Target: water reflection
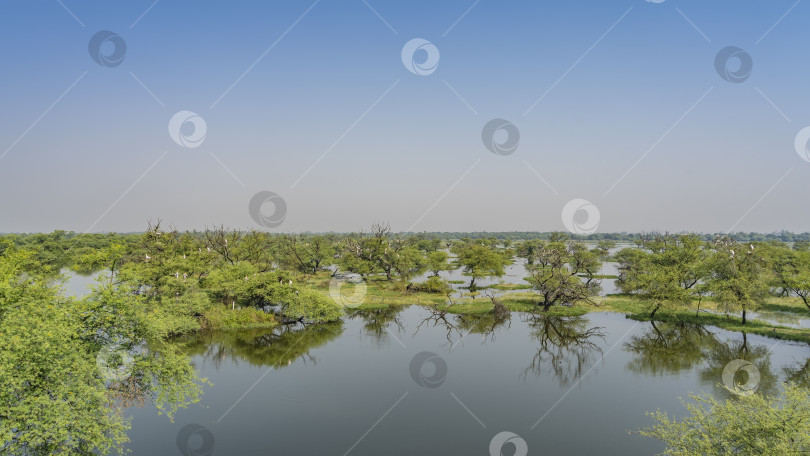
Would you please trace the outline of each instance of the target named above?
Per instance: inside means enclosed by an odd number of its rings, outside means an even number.
[[[502,327],[510,328],[511,314],[499,301],[493,299],[493,310],[485,313],[471,314],[458,314],[450,313],[445,309],[440,309],[434,306],[427,309],[428,313],[416,327],[413,335],[416,336],[423,327],[440,328],[444,330],[446,340],[451,348],[467,334],[481,334],[483,341],[495,341],[496,330]]]
[[[736,359],[741,359],[752,363],[759,372],[760,378],[757,392],[767,395],[773,395],[778,393],[779,379],[772,369],[771,360],[771,347],[764,345],[753,345],[748,343],[747,333],[742,333],[742,338],[718,343],[705,352],[706,364],[700,371],[700,379],[708,386],[714,386],[714,395],[719,398],[727,398],[732,395],[724,388],[719,385],[725,368],[728,363]]]
[[[792,382],[804,388],[810,388],[810,358],[808,358],[803,362],[801,362],[794,366],[789,366],[782,369],[786,381]]]
[[[210,427],[217,439],[217,454],[265,454],[270,441],[276,454],[329,454],[347,449],[407,391],[408,395],[351,454],[472,454],[485,452],[493,433],[481,432],[478,424],[450,393],[454,394],[490,428],[526,429],[547,411],[554,410],[535,432],[524,435],[530,447],[543,448],[547,454],[593,454],[610,447],[610,454],[643,455],[660,453],[664,449],[655,440],[628,438],[625,432],[650,423],[644,412],[659,409],[680,413],[684,410],[677,399],[702,389],[724,398],[731,395],[720,387],[723,369],[730,359],[749,359],[761,372],[760,392],[773,392],[775,380],[793,380],[809,387],[810,357],[807,346],[686,323],[637,324],[621,315],[601,312],[578,316],[487,312],[479,315],[458,315],[420,306],[350,311],[344,324],[307,327],[287,326],[271,331],[208,334],[187,340],[188,351],[195,354],[200,375],[211,379],[214,387],[205,390],[204,406],[187,409],[180,422],[214,423]],[[167,454],[179,428],[163,424],[144,412],[134,419],[132,454]],[[432,351],[446,360],[449,374],[440,388],[428,389],[417,386],[407,371],[415,352]],[[273,366],[254,390],[249,390],[259,374],[253,365]],[[570,425],[575,422],[584,435],[599,436],[593,439],[570,439]],[[246,390],[251,392],[222,422],[216,421]],[[470,333],[484,336],[481,344]],[[402,434],[404,428],[420,438]],[[312,429],[318,429],[318,438],[312,438]]]
[[[397,332],[405,331],[405,327],[399,318],[400,315],[405,308],[404,306],[390,306],[382,309],[366,310],[347,310],[347,318],[363,320],[363,325],[362,332],[373,339],[375,343],[380,344],[389,342],[392,326],[396,328]]]
[[[667,322],[661,323],[651,322],[649,328],[642,334],[632,336],[624,346],[625,350],[635,354],[635,358],[628,364],[627,368],[637,374],[647,374],[657,376],[675,374],[691,369],[704,361],[704,352],[710,350],[715,345],[719,343],[714,335],[702,325],[683,322]]]
[[[318,360],[310,354],[310,350],[324,345],[340,336],[344,330],[343,321],[333,323],[314,325],[283,325],[272,330],[264,330],[229,332],[207,332],[182,340],[189,354],[203,357],[206,361],[211,360],[218,369],[223,363],[244,360],[255,366],[270,366],[276,368],[285,367],[300,358],[315,364]]]
[[[768,344],[751,344],[746,333],[736,335],[718,330],[712,331],[707,327],[695,323],[677,322],[666,323],[651,323],[644,333],[633,336],[624,346],[625,350],[634,354],[634,358],[628,363],[627,368],[634,373],[658,376],[679,374],[693,369],[697,371],[700,380],[717,398],[729,398],[732,394],[722,386],[724,369],[734,360],[745,360],[754,365],[759,374],[759,380],[756,390],[764,395],[772,395],[778,393],[780,380],[795,382],[810,388],[810,358],[793,366],[786,366],[781,369],[781,376],[774,370],[771,358],[773,350],[778,341]],[[746,379],[735,378],[743,383]],[[722,333],[730,336],[718,336]]]
[[[602,355],[602,349],[598,341],[604,342],[605,336],[604,327],[591,326],[590,322],[585,316],[556,316],[540,314],[525,314],[522,319],[529,325],[531,337],[539,342],[539,347],[530,364],[523,372],[524,379],[529,372],[540,377],[551,373],[563,387],[580,378],[594,362],[597,354]]]
[[[482,335],[483,340],[495,341],[496,330],[500,328],[510,329],[511,325],[511,313],[502,306],[496,306],[494,310],[483,314],[458,315],[456,318],[458,328],[465,333]]]

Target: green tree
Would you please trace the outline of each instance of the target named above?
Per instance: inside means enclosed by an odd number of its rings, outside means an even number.
[[[578,301],[588,301],[590,294],[590,288],[594,274],[599,268],[600,262],[596,253],[588,250],[583,244],[569,241],[566,237],[556,237],[554,241],[547,242],[536,248],[531,258],[533,263],[527,266],[530,274],[529,281],[537,292],[539,296],[538,306],[542,306],[545,312],[556,304],[571,305]],[[588,279],[584,282],[580,279],[579,274],[585,274]]]
[[[133,290],[101,278],[98,285],[86,298],[79,300],[64,298],[53,285],[43,266],[32,260],[32,253],[7,250],[0,258],[0,339],[3,343],[0,360],[0,453],[36,455],[88,455],[122,453],[130,420],[123,413],[128,406],[152,403],[170,418],[177,409],[197,400],[203,380],[198,378],[189,360],[168,340],[176,325],[154,317]]]
[[[376,223],[372,225],[370,234],[351,235],[346,238],[340,264],[349,271],[364,274],[382,272],[389,282],[393,282],[395,275],[402,281],[407,281],[414,276],[424,272],[427,265],[423,251],[419,247],[418,238],[407,238],[392,235],[389,225]]]
[[[445,271],[452,270],[452,265],[450,265],[448,261],[449,257],[448,253],[440,250],[436,250],[427,254],[426,258],[428,270],[432,272],[434,276],[439,276],[440,271]]]
[[[684,403],[690,415],[681,420],[670,418],[666,412],[658,411],[651,414],[657,423],[641,430],[639,434],[662,440],[668,446],[663,454],[671,456],[683,456],[702,455],[710,456],[745,455],[769,455],[778,456],[807,455],[810,448],[810,391],[788,383],[780,396],[768,397],[758,394],[719,401],[708,394],[692,397],[692,403]]]
[[[472,278],[469,285],[470,289],[474,288],[476,279],[489,276],[502,277],[505,273],[505,268],[512,263],[511,256],[511,251],[505,250],[498,250],[482,243],[469,242],[461,244],[454,245],[454,252],[457,256],[456,263],[464,269],[464,273]]]
[[[747,246],[736,242],[729,238],[721,238],[716,241],[715,246],[716,252],[712,262],[711,275],[707,278],[707,283],[712,291],[720,309],[727,312],[742,311],[742,323],[745,324],[747,312],[755,310],[764,303],[769,293],[766,262],[757,252],[753,244]]]
[[[303,273],[310,274],[315,274],[325,266],[329,266],[334,260],[336,251],[334,241],[329,237],[322,235],[299,235],[292,234],[288,235],[284,235],[281,239],[282,262],[286,265]]]
[[[664,233],[645,236],[638,241],[639,249],[623,249],[616,256],[620,273],[617,284],[624,293],[632,293],[648,303],[650,318],[654,318],[656,312],[663,307],[681,306],[689,303],[702,290],[695,287],[708,273],[708,254],[703,247],[703,243],[697,236],[687,234],[673,235]]]
[[[767,249],[773,275],[773,285],[781,288],[788,294],[792,294],[801,298],[806,307],[810,310],[810,250],[804,250],[790,249],[783,245],[769,246]]]
[[[610,255],[610,251],[616,247],[616,242],[612,240],[600,240],[597,245],[593,250],[599,255],[602,260],[606,259]]]

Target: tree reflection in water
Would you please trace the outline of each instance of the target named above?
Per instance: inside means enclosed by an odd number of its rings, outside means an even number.
[[[528,323],[533,338],[540,342],[539,348],[531,363],[525,370],[523,374],[524,378],[530,373],[540,376],[550,373],[558,380],[561,386],[567,385],[581,377],[585,370],[597,353],[601,354],[602,350],[597,342],[601,339],[604,343],[605,334],[603,327],[592,327],[589,320],[583,316],[558,316],[533,313],[524,315],[524,321]]]
[[[807,358],[805,361],[795,366],[783,368],[783,375],[785,376],[786,380],[804,388],[810,389],[810,358]]]
[[[420,322],[414,333],[415,337],[423,326],[434,327],[443,327],[445,331],[445,336],[451,348],[467,334],[480,334],[484,343],[488,340],[494,341],[497,329],[502,327],[511,328],[511,313],[497,298],[491,297],[493,309],[485,313],[465,314],[457,314],[448,312],[447,308],[440,308],[433,306],[428,308],[429,315]],[[458,336],[454,339],[453,334]]]
[[[397,333],[403,332],[405,328],[399,318],[401,312],[406,308],[403,306],[390,306],[382,309],[366,310],[347,310],[347,319],[363,319],[363,333],[373,338],[375,342],[379,344],[388,342],[392,332],[391,326],[395,327]]]
[[[780,375],[773,370],[771,359],[772,350],[779,341],[761,345],[749,344],[747,333],[742,333],[737,337],[727,340],[710,331],[707,327],[695,323],[683,322],[651,322],[649,327],[642,335],[634,336],[624,346],[625,350],[635,354],[635,358],[629,362],[628,369],[634,373],[659,376],[674,375],[690,369],[699,369],[699,376],[704,385],[711,388],[716,398],[728,398],[733,395],[723,385],[723,371],[731,361],[741,359],[749,362],[755,366],[759,372],[759,382],[755,391],[769,396],[779,393]],[[804,387],[810,387],[810,358],[793,366],[784,367],[781,371],[782,381],[790,381]],[[748,379],[735,377],[739,382],[743,383]]]
[[[630,371],[639,374],[650,374],[656,376],[676,374],[700,364],[705,360],[705,353],[715,345],[719,343],[714,334],[701,325],[693,323],[681,322],[651,322],[649,329],[642,334],[632,336],[628,342],[624,344],[624,349],[637,355],[627,366]]]
[[[203,333],[184,341],[189,354],[202,356],[206,361],[211,360],[218,369],[224,360],[236,362],[243,360],[257,366],[285,367],[300,358],[313,363],[317,361],[309,352],[313,349],[324,345],[340,336],[345,329],[342,321],[332,323],[325,323],[314,325],[283,325],[272,330],[258,330],[252,331]]]
[[[701,369],[700,378],[706,385],[715,387],[714,395],[719,398],[728,398],[733,394],[721,386],[723,371],[727,364],[736,359],[741,359],[751,363],[759,370],[760,378],[757,392],[770,396],[777,394],[779,387],[779,378],[773,371],[771,364],[771,348],[776,342],[766,345],[749,346],[746,333],[742,333],[742,338],[738,340],[731,340],[727,342],[715,344],[706,352],[706,365]]]

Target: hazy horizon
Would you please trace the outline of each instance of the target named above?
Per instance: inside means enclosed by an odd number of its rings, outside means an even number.
[[[48,232],[59,229],[81,232],[141,232],[150,218],[184,231],[217,225],[274,232],[352,232],[386,220],[394,232],[548,232],[603,233],[663,231],[793,233],[810,232],[810,212],[802,210],[810,169],[806,73],[810,67],[801,44],[809,38],[810,3],[778,0],[743,6],[733,1],[641,0],[563,3],[470,1],[398,3],[369,0],[333,2],[317,0],[221,5],[147,0],[124,3],[11,1],[0,6],[2,69],[0,135],[0,232]]]

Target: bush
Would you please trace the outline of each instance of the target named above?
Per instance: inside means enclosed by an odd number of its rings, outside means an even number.
[[[664,454],[672,456],[703,455],[707,456],[744,455],[794,455],[807,454],[810,449],[810,422],[807,418],[810,414],[810,392],[793,384],[787,384],[783,393],[776,397],[765,397],[759,393],[719,402],[708,394],[692,396],[693,402],[685,404],[691,415],[679,421],[660,411],[652,414],[658,423],[639,432],[643,435],[656,438],[668,444]]]
[[[204,311],[199,325],[204,329],[212,330],[219,329],[229,330],[236,329],[267,328],[272,327],[277,325],[275,317],[262,311],[262,310],[251,307],[233,309],[218,305],[215,305]]]
[[[282,313],[289,318],[303,321],[307,323],[319,323],[339,320],[343,315],[343,311],[342,307],[330,299],[320,293],[310,290],[300,290],[299,294],[282,306]]]
[[[450,284],[438,276],[430,276],[424,283],[418,284],[414,284],[413,289],[417,291],[429,293],[445,294],[453,290]]]

